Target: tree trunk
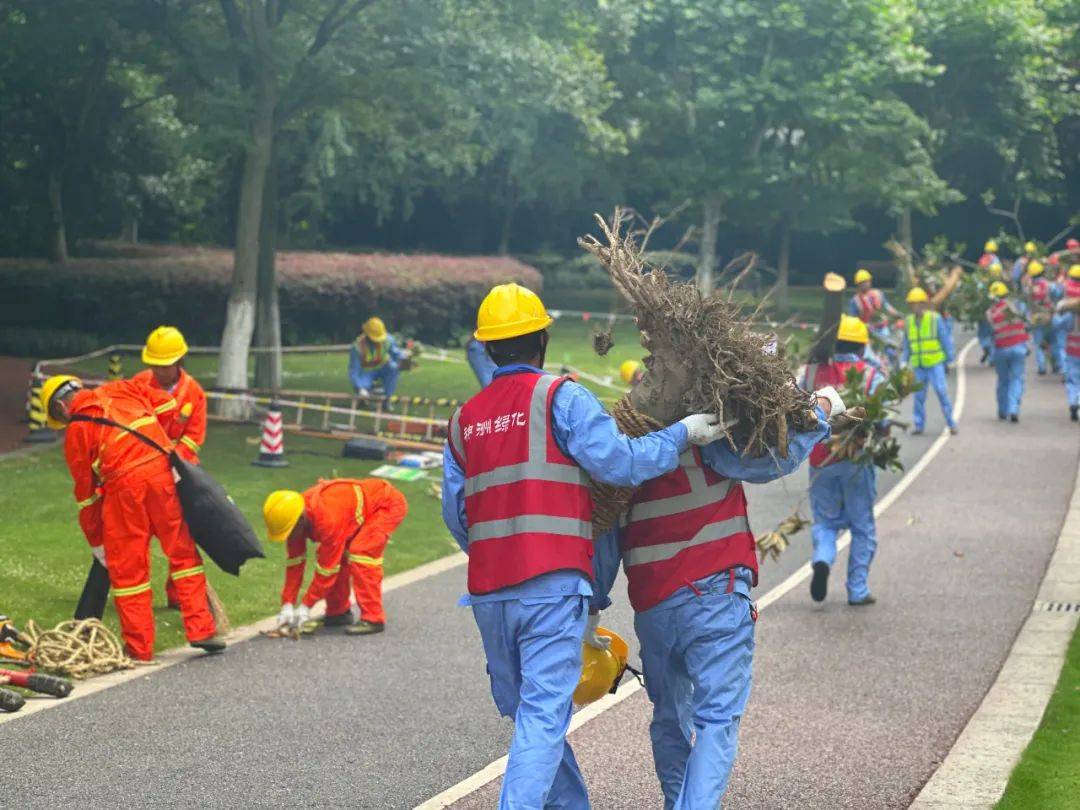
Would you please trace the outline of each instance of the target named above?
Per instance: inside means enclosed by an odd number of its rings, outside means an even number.
[[[50,262],[63,263],[68,260],[68,255],[62,199],[62,185],[63,177],[61,168],[52,167],[49,171],[48,178],[48,191],[51,219],[51,231],[48,256]]]
[[[123,215],[120,233],[120,240],[125,243],[134,245],[138,243],[138,232],[139,220],[133,213],[124,213]]]
[[[498,247],[498,255],[503,256],[509,255],[509,249],[512,230],[513,220],[516,208],[516,201],[512,198],[505,203],[500,231],[500,235]]]
[[[778,262],[778,274],[773,296],[777,313],[782,317],[786,317],[789,307],[789,289],[791,226],[790,217],[784,214],[780,222],[780,240]]]
[[[713,196],[705,200],[703,204],[702,236],[700,241],[698,262],[696,274],[696,283],[702,296],[708,296],[713,292],[714,284],[714,270],[716,263],[716,251],[718,231],[721,218],[721,205],[719,200]]]
[[[255,388],[279,391],[282,386],[282,365],[280,315],[275,263],[276,255],[277,207],[278,200],[277,149],[273,148],[264,193],[259,239],[255,344],[260,350],[255,359]]]
[[[911,209],[906,206],[898,217],[897,224],[900,243],[904,249],[904,257],[900,269],[901,277],[898,286],[902,291],[910,288],[914,283],[914,269],[912,261],[913,251],[913,241]]]

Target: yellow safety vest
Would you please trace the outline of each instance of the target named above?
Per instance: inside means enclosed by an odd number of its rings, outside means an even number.
[[[915,368],[921,368],[933,367],[946,361],[946,355],[938,337],[941,314],[933,311],[927,311],[921,321],[917,323],[914,314],[908,315],[906,319],[907,335],[910,348],[910,365]]]

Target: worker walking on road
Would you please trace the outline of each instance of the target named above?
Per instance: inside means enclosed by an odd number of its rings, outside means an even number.
[[[408,506],[404,495],[387,481],[371,478],[362,480],[342,479],[322,481],[302,493],[289,490],[274,491],[266,499],[262,509],[270,541],[286,544],[285,582],[281,595],[282,606],[278,616],[278,625],[300,629],[310,618],[310,610],[321,598],[326,600],[325,626],[347,625],[346,634],[365,635],[384,632],[386,619],[382,601],[383,554],[390,537],[408,513]],[[304,577],[308,539],[317,545],[315,573],[302,600],[297,604]],[[350,608],[350,591],[359,609],[359,619],[355,617]]]
[[[150,334],[142,351],[142,361],[148,368],[134,375],[132,380],[171,395],[177,403],[176,417],[169,432],[169,438],[175,442],[177,454],[191,463],[198,463],[200,450],[205,442],[207,427],[207,399],[203,388],[183,367],[183,361],[188,351],[188,346],[181,332],[173,326],[160,326]],[[173,580],[167,577],[165,589],[168,607],[179,609],[179,600]]]
[[[1074,307],[1079,296],[1064,299],[1058,303],[1053,325],[1065,336],[1065,356],[1063,366],[1070,417],[1072,421],[1080,421],[1080,313],[1074,308],[1070,311],[1065,311],[1067,307]],[[1075,264],[1069,269],[1067,279],[1080,283],[1080,264]]]
[[[913,369],[917,380],[923,387],[914,394],[914,435],[921,435],[925,430],[927,389],[932,388],[936,394],[942,409],[946,424],[952,434],[958,433],[948,392],[945,367],[954,360],[954,353],[951,331],[943,325],[941,315],[930,308],[928,295],[921,287],[913,287],[905,298],[913,312],[906,317],[902,362]]]
[[[394,395],[400,371],[400,362],[406,355],[397,345],[393,337],[389,335],[384,323],[379,317],[370,317],[363,325],[361,334],[356,340],[350,350],[349,375],[354,392],[361,397],[370,397],[376,380],[382,383],[384,397],[388,399]]]
[[[1051,368],[1055,374],[1060,370],[1058,359],[1054,353],[1055,333],[1052,323],[1052,313],[1054,304],[1061,296],[1061,289],[1045,278],[1045,266],[1040,260],[1033,259],[1028,262],[1022,284],[1022,289],[1030,304],[1029,312],[1032,323],[1031,334],[1036,361],[1037,373],[1041,376],[1047,375],[1047,350],[1051,356]]]
[[[1014,285],[1019,286],[1026,271],[1028,264],[1038,256],[1038,247],[1036,243],[1032,241],[1027,241],[1024,246],[1024,251],[1023,255],[1017,258],[1014,263],[1011,272],[1011,280]]]
[[[890,320],[900,318],[901,314],[888,301],[883,291],[872,286],[873,281],[871,273],[861,267],[854,275],[855,293],[847,306],[849,314],[861,320],[873,334],[887,343],[890,336]],[[886,353],[891,363],[895,364],[895,350],[886,349]]]
[[[990,294],[994,302],[986,312],[986,318],[990,322],[994,335],[993,361],[997,375],[996,399],[999,419],[1019,422],[1019,413],[1025,382],[1024,378],[1026,359],[1029,352],[1029,340],[1026,324],[1027,312],[1023,302],[1010,300],[1008,287],[1001,281],[991,284]]]
[[[479,307],[476,333],[498,367],[491,384],[453,413],[444,458],[442,518],[468,557],[468,594],[461,603],[471,605],[484,647],[494,702],[502,715],[514,718],[515,728],[500,798],[501,808],[589,807],[587,792],[572,751],[565,738],[571,715],[573,694],[582,672],[582,641],[603,650],[611,641],[597,632],[597,617],[588,617],[593,555],[590,480],[621,486],[634,486],[676,468],[689,443],[706,444],[723,435],[715,416],[695,415],[667,428],[635,439],[624,436],[593,394],[575,382],[542,372],[552,319],[535,293],[513,283],[494,287]]]
[[[152,659],[155,631],[151,593],[149,545],[152,534],[157,537],[169,561],[170,580],[174,581],[187,640],[193,646],[212,652],[223,650],[226,643],[216,636],[216,626],[209,608],[203,562],[184,520],[169,458],[131,433],[135,433],[167,449],[172,446],[168,433],[178,410],[176,401],[166,393],[132,381],[111,382],[87,391],[76,377],[61,375],[48,379],[41,390],[50,428],[59,429],[68,424],[64,450],[80,509],[79,522],[96,557],[107,569],[128,655],[138,660]]]

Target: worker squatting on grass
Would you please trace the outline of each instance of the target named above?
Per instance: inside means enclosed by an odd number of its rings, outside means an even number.
[[[741,488],[702,468],[699,446],[719,454],[725,430],[715,415],[695,414],[640,438],[626,437],[592,394],[574,382],[542,372],[551,319],[537,295],[514,284],[496,286],[480,305],[475,338],[484,342],[497,368],[491,383],[454,413],[444,457],[443,518],[468,558],[468,593],[460,603],[471,606],[483,641],[494,701],[501,714],[514,718],[515,728],[500,797],[500,807],[588,806],[587,791],[566,736],[575,688],[582,674],[582,644],[605,650],[612,638],[598,627],[599,614],[589,609],[593,588],[591,478],[611,485],[636,487],[669,474],[680,480],[709,475],[705,485],[686,497],[705,498],[711,517],[728,510],[737,524]],[[726,581],[742,580],[737,563],[745,544],[749,563],[756,567],[753,537],[734,529]],[[732,613],[709,605],[700,616],[731,618]],[[805,451],[829,431],[824,423],[808,439]],[[701,559],[669,548],[676,561]],[[732,525],[725,516],[714,521],[716,530]],[[738,596],[749,616],[749,599]],[[824,407],[843,408],[838,398]]]

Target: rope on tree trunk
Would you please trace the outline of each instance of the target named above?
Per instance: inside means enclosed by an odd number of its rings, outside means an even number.
[[[592,486],[593,514],[593,537],[597,537],[614,526],[622,513],[626,511],[635,489],[606,485],[593,481]],[[629,395],[625,395],[613,405],[611,413],[622,433],[633,438],[638,438],[665,426],[645,413],[634,409],[630,402]]]
[[[62,622],[52,629],[43,631],[32,620],[28,622],[25,635],[31,640],[31,658],[39,669],[59,673],[77,679],[134,667],[134,662],[126,655],[122,644],[116,635],[95,618]]]

